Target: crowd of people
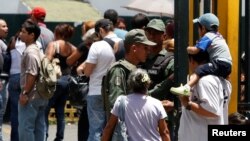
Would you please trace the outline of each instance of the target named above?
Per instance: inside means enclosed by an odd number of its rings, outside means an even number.
[[[5,40],[8,33],[8,27],[5,19],[0,19],[0,53],[10,52],[11,58],[11,64],[8,71],[3,71],[6,64],[2,63],[5,57],[0,58],[1,69],[0,82],[0,125],[1,126],[8,98],[6,90],[8,90],[11,108],[11,141],[44,141],[50,136],[49,129],[48,116],[51,108],[55,107],[57,130],[54,141],[60,141],[64,140],[65,120],[64,108],[69,94],[69,85],[68,78],[72,75],[77,75],[89,77],[89,88],[88,95],[80,109],[80,115],[78,125],[78,141],[108,141],[112,139],[112,135],[119,120],[119,107],[124,105],[124,121],[127,127],[128,141],[135,141],[206,141],[208,133],[207,126],[211,124],[229,124],[228,117],[228,106],[232,89],[231,83],[227,79],[231,72],[232,59],[226,41],[218,31],[219,25],[219,19],[212,13],[204,14],[194,20],[194,24],[198,23],[198,30],[200,38],[196,45],[187,47],[188,56],[189,60],[189,67],[192,74],[186,86],[175,87],[174,74],[174,21],[154,18],[150,20],[145,14],[139,13],[132,17],[130,24],[132,29],[127,31],[127,25],[124,19],[120,18],[117,12],[113,9],[109,9],[104,12],[103,19],[96,21],[84,21],[82,27],[82,43],[76,46],[69,42],[74,33],[74,27],[68,24],[58,24],[53,32],[47,28],[44,22],[46,15],[45,9],[41,7],[35,7],[30,13],[30,18],[25,21],[20,29],[11,39],[8,44]],[[56,90],[52,98],[48,100],[41,97],[36,89],[41,61],[44,56],[51,60],[55,58],[59,58],[62,75],[58,80]],[[0,140],[2,141],[2,131],[0,126]],[[7,78],[4,73],[8,74]]]

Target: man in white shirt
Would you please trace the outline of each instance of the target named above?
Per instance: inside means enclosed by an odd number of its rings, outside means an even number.
[[[115,58],[113,48],[106,41],[102,40],[100,41],[94,42],[91,46],[89,51],[88,56],[85,62],[84,61],[85,65],[83,68],[84,74],[90,78],[89,85],[89,90],[87,98],[87,107],[89,123],[89,134],[88,141],[100,141],[100,136],[101,138],[102,131],[105,125],[105,114],[102,95],[101,94],[101,89],[102,79],[110,65],[115,62]],[[114,41],[117,37],[113,32],[113,25],[111,21],[107,19],[101,19],[96,22],[95,27],[95,31],[102,39],[107,38],[109,38]]]
[[[179,129],[178,136],[179,141],[208,141],[208,125],[219,125],[228,124],[228,105],[232,89],[230,82],[223,78],[216,76],[212,75],[208,75],[201,78],[197,84],[191,89],[192,93],[190,97],[184,96],[180,96],[180,100],[182,104],[182,113],[180,121],[180,125]],[[192,71],[199,65],[203,64],[208,62],[208,53],[202,52],[195,55],[189,55],[189,65]]]

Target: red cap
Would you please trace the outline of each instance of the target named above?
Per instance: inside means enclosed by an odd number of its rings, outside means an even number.
[[[34,7],[32,11],[29,12],[29,14],[33,15],[35,18],[40,19],[45,17],[46,15],[46,10],[42,7]]]

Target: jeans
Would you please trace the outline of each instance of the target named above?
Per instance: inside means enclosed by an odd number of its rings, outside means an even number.
[[[15,75],[10,75],[9,81],[8,92],[9,90],[10,106],[10,113],[11,129],[11,141],[19,141],[18,134],[18,104],[19,96],[21,92],[20,81],[20,74],[13,74]]]
[[[49,103],[46,109],[45,118],[46,116],[46,127],[47,125],[46,132],[46,138],[48,138],[49,123],[48,120],[49,113],[51,108],[54,107],[55,111],[56,121],[57,125],[57,129],[56,138],[55,137],[54,141],[62,141],[64,137],[65,123],[65,109],[66,101],[68,97],[69,89],[69,85],[68,80],[69,76],[68,75],[64,75],[66,76],[63,76],[58,80],[56,90],[54,94],[50,100],[49,99]]]
[[[90,95],[92,96],[87,96],[87,108],[89,123],[89,134],[88,141],[100,141],[101,136],[105,125],[105,113],[103,105],[103,97],[100,95]]]
[[[45,129],[46,129],[44,113],[45,115],[45,109],[48,103],[48,100],[42,99],[32,99],[26,104],[28,105],[23,106],[19,104],[18,105],[18,120],[19,124],[18,128],[19,136],[19,141],[44,141],[45,139]]]
[[[195,73],[200,77],[210,74],[223,77],[223,78],[227,78],[228,76],[229,74],[230,76],[232,69],[231,71],[232,67],[231,64],[220,60],[212,60],[211,63],[207,63],[199,66],[195,69]]]
[[[4,140],[3,139],[2,134],[2,126],[4,114],[5,112],[8,99],[8,94],[6,90],[7,81],[2,79],[0,79],[0,141]]]

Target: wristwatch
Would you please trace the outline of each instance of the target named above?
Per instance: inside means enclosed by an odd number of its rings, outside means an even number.
[[[190,100],[185,108],[188,110],[191,110],[192,102]]]

